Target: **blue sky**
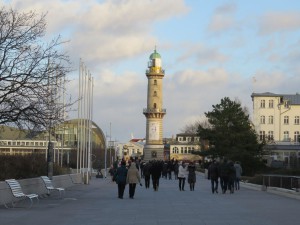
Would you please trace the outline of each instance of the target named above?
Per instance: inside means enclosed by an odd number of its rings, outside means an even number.
[[[155,45],[162,57],[163,65],[166,72],[164,80],[164,108],[168,109],[164,121],[164,137],[170,137],[179,133],[187,125],[203,119],[204,112],[210,111],[213,105],[218,104],[222,98],[229,97],[233,100],[237,99],[252,112],[251,92],[267,92],[293,94],[300,91],[299,85],[300,81],[300,2],[296,0],[242,0],[238,1],[196,0],[121,0],[100,1],[94,0],[9,0],[5,0],[2,4],[18,10],[35,10],[39,13],[48,12],[47,18],[48,26],[46,38],[51,38],[59,34],[66,40],[71,40],[64,47],[71,57],[74,68],[78,68],[79,58],[82,58],[95,80],[94,107],[94,120],[105,133],[109,132],[109,124],[112,123],[112,138],[122,142],[128,141],[133,133],[134,138],[145,138],[146,120],[142,112],[146,105],[147,79],[145,75],[149,55],[153,52]],[[69,92],[75,99],[78,93],[78,70],[70,75]],[[68,118],[73,118],[77,114],[70,114]]]

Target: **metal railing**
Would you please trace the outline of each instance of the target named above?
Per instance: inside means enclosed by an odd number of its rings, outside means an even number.
[[[268,187],[275,187],[292,190],[299,192],[300,182],[300,176],[296,176],[280,175],[268,174],[264,174],[263,176],[262,174],[263,180],[263,186]]]
[[[150,108],[152,109],[144,108],[143,111],[143,113],[166,113],[166,109]]]

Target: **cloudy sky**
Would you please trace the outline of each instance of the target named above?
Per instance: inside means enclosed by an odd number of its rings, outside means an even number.
[[[112,139],[121,142],[127,142],[132,135],[136,138],[145,138],[146,120],[142,112],[147,103],[147,80],[145,73],[150,55],[156,46],[161,55],[165,76],[163,81],[164,107],[167,111],[164,121],[164,137],[171,137],[181,132],[185,126],[203,118],[204,112],[211,111],[213,105],[218,104],[222,98],[229,97],[233,100],[237,99],[252,112],[251,92],[269,92],[287,94],[294,94],[300,90],[300,0],[294,0],[231,0],[84,0],[2,0],[0,4],[20,10],[34,10],[39,13],[47,13],[47,38],[52,38],[60,34],[64,40],[70,40],[64,47],[71,57],[75,72],[70,75],[69,91],[74,99],[78,95],[79,59],[82,59],[94,78],[94,110],[93,119],[104,132],[109,134],[111,125]],[[74,118],[76,113],[68,115]]]

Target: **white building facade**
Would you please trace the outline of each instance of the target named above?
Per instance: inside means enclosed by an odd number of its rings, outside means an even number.
[[[194,151],[201,151],[201,144],[200,137],[195,134],[191,134],[184,133],[180,134],[176,134],[176,140],[172,141],[170,141],[170,159],[180,160],[189,161],[198,161],[202,159],[203,158],[196,154],[193,154]]]
[[[120,159],[130,160],[131,157],[136,158],[140,158],[142,157],[144,153],[144,149],[145,141],[141,139],[139,141],[133,140],[130,141],[126,143],[119,143],[117,146],[117,157]]]
[[[284,94],[276,94],[268,92],[264,93],[254,93],[251,95],[253,104],[253,124],[261,141],[266,139],[267,146],[272,150],[272,159],[275,160],[285,161],[289,166],[291,157],[296,158],[297,164],[300,158],[299,144],[300,138],[300,94],[297,93],[292,95]]]

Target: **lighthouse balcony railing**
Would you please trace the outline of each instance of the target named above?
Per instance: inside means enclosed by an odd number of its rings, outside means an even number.
[[[144,108],[143,111],[143,113],[166,113],[166,109],[150,108],[152,109]]]
[[[156,67],[148,69],[147,68],[146,73],[165,73],[165,70],[160,68],[154,68]]]

